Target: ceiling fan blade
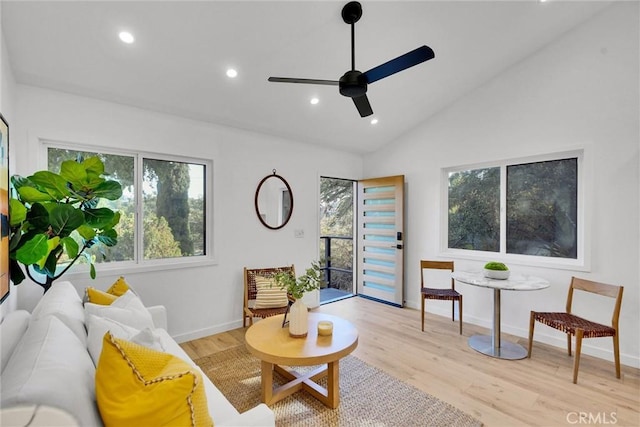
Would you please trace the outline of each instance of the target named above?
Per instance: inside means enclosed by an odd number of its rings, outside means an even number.
[[[366,80],[369,84],[381,79],[419,64],[435,57],[433,50],[425,45],[380,65],[369,70],[363,74]]]
[[[359,112],[361,117],[366,117],[372,115],[373,111],[371,106],[365,93],[364,95],[357,97],[352,98],[355,105]]]
[[[339,85],[339,81],[330,80],[310,79],[296,78],[274,77],[269,77],[268,80],[270,82],[294,83],[312,84],[325,85],[331,85],[335,86]]]

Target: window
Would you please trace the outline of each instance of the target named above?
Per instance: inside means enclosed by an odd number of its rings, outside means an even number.
[[[583,226],[581,219],[579,191],[579,171],[582,152],[517,161],[508,161],[475,167],[455,168],[446,169],[446,249],[479,254],[485,252],[515,257],[540,258],[577,261],[582,254],[580,237]]]
[[[211,161],[170,157],[141,153],[99,152],[46,144],[48,169],[58,173],[62,161],[99,155],[111,180],[117,180],[123,187],[123,196],[117,201],[102,200],[103,206],[120,211],[121,217],[116,230],[118,234],[118,244],[113,247],[89,248],[90,254],[96,263],[126,262],[157,265],[161,259],[163,265],[202,260],[208,255],[207,214],[209,208],[207,202],[207,184],[211,170]]]

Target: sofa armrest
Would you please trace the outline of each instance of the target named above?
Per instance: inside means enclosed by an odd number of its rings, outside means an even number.
[[[161,328],[167,330],[167,315],[165,306],[161,305],[146,307],[151,315],[155,328]]]

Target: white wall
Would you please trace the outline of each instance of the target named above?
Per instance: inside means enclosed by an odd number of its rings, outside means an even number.
[[[526,338],[530,310],[563,310],[571,275],[625,286],[621,317],[621,356],[624,364],[640,366],[639,332],[639,140],[639,15],[637,2],[615,5],[526,60],[509,69],[384,149],[365,157],[364,176],[405,174],[407,183],[406,230],[406,273],[405,295],[409,306],[419,308],[419,259],[439,258],[441,168],[451,166],[584,148],[589,175],[586,179],[592,223],[588,232],[592,259],[590,271],[555,270],[512,265],[512,269],[548,278],[552,286],[546,290],[526,293],[502,292],[502,330]],[[492,293],[486,289],[459,284],[465,298],[464,314],[467,321],[489,327],[491,322]],[[585,340],[584,351],[611,360],[611,338]],[[565,335],[538,325],[535,339],[566,347]],[[457,270],[480,269],[482,262],[455,258]],[[447,315],[450,304],[427,304],[428,310]],[[595,315],[601,309],[592,304],[586,308]]]
[[[183,155],[213,159],[214,165],[214,226],[215,256],[218,262],[215,266],[147,272],[129,271],[101,274],[93,281],[86,275],[64,275],[81,291],[89,285],[105,290],[122,272],[147,305],[162,304],[167,307],[170,333],[179,340],[186,340],[241,326],[243,299],[242,270],[244,266],[258,267],[294,264],[300,270],[318,257],[318,198],[320,174],[356,179],[361,175],[362,161],[359,156],[225,127],[198,122],[115,104],[22,85],[17,85],[17,119],[12,128],[12,144],[18,162],[12,173],[27,175],[47,166],[39,139],[46,139],[118,148],[133,148],[150,152]],[[257,185],[264,176],[271,174],[274,169],[289,182],[294,198],[294,207],[290,223],[281,230],[269,230],[259,222],[254,209],[254,196]],[[21,306],[29,307],[41,294],[40,288],[30,282],[18,286]],[[294,229],[304,230],[304,238],[294,238]]]

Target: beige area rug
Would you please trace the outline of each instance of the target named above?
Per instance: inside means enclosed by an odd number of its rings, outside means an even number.
[[[416,388],[393,377],[379,369],[366,363],[354,356],[349,355],[340,361],[340,406],[336,409],[328,408],[304,391],[297,392],[270,407],[275,412],[276,426],[377,426],[400,426],[404,427],[423,426],[482,426],[479,421],[450,405]],[[241,346],[223,351],[194,361],[240,413],[260,404],[260,361]],[[274,383],[281,384],[285,381],[276,373]],[[301,371],[308,368],[297,367],[296,370]],[[326,387],[326,382],[319,383]]]

